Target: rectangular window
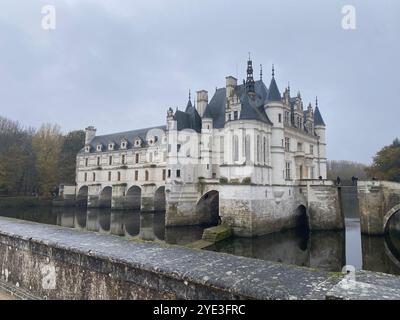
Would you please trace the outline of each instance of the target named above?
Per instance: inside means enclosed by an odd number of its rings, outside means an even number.
[[[285,137],[285,151],[288,152],[290,151],[290,138]]]
[[[135,174],[135,181],[139,181],[138,180],[139,173],[136,169]]]
[[[168,173],[168,178],[171,178],[171,170],[169,168]]]
[[[124,164],[125,164],[125,159],[126,161],[125,156],[126,155],[122,155],[121,163]]]
[[[119,171],[117,175],[118,181],[121,181],[121,174]]]
[[[112,165],[112,156],[109,156],[109,165]]]
[[[179,152],[181,148],[181,144],[177,144],[177,152]]]
[[[100,157],[97,157],[97,165],[100,166]]]
[[[178,169],[176,172],[176,177],[179,178],[181,177],[181,170]]]
[[[85,158],[85,165],[87,168],[88,164],[88,158]]]
[[[310,154],[313,155],[314,153],[314,146],[310,144]]]
[[[289,119],[290,115],[289,111],[285,111],[284,116],[284,122],[285,124],[289,124]]]
[[[139,155],[137,152],[135,155],[135,162],[136,164],[139,163]]]
[[[234,120],[237,120],[238,118],[238,111],[234,111]]]
[[[297,151],[301,152],[302,150],[303,152],[303,148],[302,143],[297,143]]]
[[[286,162],[285,174],[286,176],[285,175],[286,180],[291,180],[291,164],[290,162]]]
[[[314,176],[314,167],[310,167],[310,178],[312,179],[316,178]]]
[[[87,179],[87,173],[85,171],[84,176],[84,180],[86,183]]]
[[[162,171],[162,180],[166,180],[166,171],[164,168]]]
[[[278,115],[278,122],[281,123],[282,121],[282,115],[280,112]]]
[[[108,181],[111,181],[111,172],[108,172]]]

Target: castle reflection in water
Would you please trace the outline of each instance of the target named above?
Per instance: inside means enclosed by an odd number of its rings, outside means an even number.
[[[289,230],[251,239],[247,238],[233,238],[217,243],[207,249],[242,256],[331,271],[341,271],[344,265],[351,264],[360,269],[396,274],[400,274],[400,236],[394,232],[386,237],[369,237],[360,235],[358,219],[346,218],[346,232],[323,231],[310,233],[299,230]],[[165,213],[144,213],[137,211],[125,212],[106,209],[50,208],[26,208],[22,209],[2,209],[0,215],[26,220],[72,228],[79,230],[110,234],[129,238],[183,245],[199,240],[202,236],[203,228],[198,226],[170,227],[166,228],[164,222]]]

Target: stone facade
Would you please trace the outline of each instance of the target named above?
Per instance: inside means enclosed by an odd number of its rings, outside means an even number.
[[[282,95],[276,83],[274,71],[268,88],[261,79],[254,81],[252,63],[250,59],[247,63],[247,76],[242,85],[232,76],[226,77],[226,87],[216,89],[212,99],[208,100],[208,92],[204,90],[198,91],[193,105],[190,96],[185,111],[168,109],[166,126],[138,130],[96,137],[96,131],[92,126],[86,129],[86,147],[77,155],[77,177],[76,198],[91,207],[111,206],[115,209],[139,208],[143,210],[166,209],[166,225],[190,225],[216,223],[219,215],[223,223],[233,227],[235,234],[246,236],[258,235],[296,226],[299,215],[307,211],[309,203],[317,216],[322,212],[331,217],[333,223],[315,222],[318,227],[343,227],[334,211],[338,206],[333,203],[339,201],[336,191],[325,185],[324,190],[314,193],[329,193],[326,199],[331,203],[317,205],[301,193],[302,185],[317,185],[326,179],[326,127],[318,107],[318,101],[304,109],[301,93],[292,98],[288,86]]]

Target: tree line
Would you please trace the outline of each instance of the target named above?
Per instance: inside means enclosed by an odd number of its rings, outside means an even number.
[[[0,195],[21,196],[25,196],[36,195],[46,197],[50,196],[60,183],[75,184],[75,169],[76,155],[80,149],[84,148],[84,131],[72,131],[65,135],[61,131],[59,125],[49,124],[44,124],[37,130],[31,127],[25,128],[17,122],[0,116]]]
[[[327,166],[328,174],[328,179],[334,180],[338,176],[343,180],[351,180],[351,177],[357,177],[360,179],[373,179],[400,182],[400,141],[397,137],[390,145],[384,147],[374,156],[372,164],[369,166],[355,162],[342,160],[336,161],[328,161]]]

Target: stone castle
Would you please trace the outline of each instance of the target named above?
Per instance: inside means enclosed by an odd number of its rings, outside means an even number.
[[[116,209],[166,210],[166,226],[205,224],[221,222],[231,227],[237,236],[255,236],[293,227],[304,221],[313,229],[335,229],[343,227],[337,191],[326,178],[326,127],[316,100],[314,107],[310,103],[305,109],[300,92],[292,98],[289,86],[281,93],[277,85],[273,67],[271,80],[268,87],[263,83],[261,69],[259,81],[254,79],[252,62],[249,58],[246,79],[241,83],[233,76],[226,77],[226,86],[217,89],[210,100],[207,90],[197,91],[197,99],[192,103],[190,95],[185,111],[170,108],[167,112],[166,125],[106,135],[97,136],[95,127],[86,128],[85,146],[77,156],[76,186],[62,188],[63,196],[73,195],[77,201],[90,207],[109,207]]]

